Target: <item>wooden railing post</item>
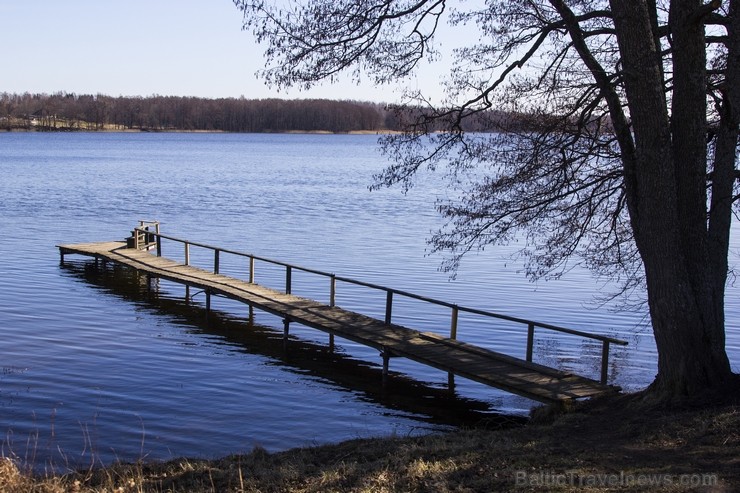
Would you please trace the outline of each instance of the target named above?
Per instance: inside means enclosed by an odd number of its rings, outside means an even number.
[[[330,274],[330,292],[329,303],[332,308],[336,306],[336,278],[335,274]],[[329,351],[333,352],[335,348],[335,337],[334,333],[330,332],[329,335]]]
[[[453,306],[452,310],[450,330],[450,339],[455,340],[457,335],[458,318],[459,314],[459,309],[457,306]]]
[[[601,370],[600,381],[602,384],[606,384],[608,379],[608,362],[610,345],[609,341],[605,340],[602,343],[602,355]]]
[[[254,268],[255,270],[255,261],[254,256],[249,255],[249,260],[250,258],[249,265],[249,283],[254,283],[255,273]]]
[[[533,352],[534,330],[535,328],[534,323],[530,322],[528,325],[527,343],[526,352],[526,362],[532,362],[533,358]]]
[[[214,249],[214,269],[213,273],[218,274],[220,269],[220,253],[219,249]]]
[[[190,265],[190,245],[187,241],[186,243],[185,241],[184,246],[185,265]]]
[[[385,324],[390,326],[391,322],[392,314],[393,294],[393,290],[387,290],[386,304],[385,319]]]
[[[288,265],[287,267],[286,265],[286,280],[285,293],[287,294],[291,294],[292,286],[292,267]]]
[[[456,340],[459,314],[459,308],[456,305],[452,307],[452,309],[450,328],[450,339]],[[453,393],[455,388],[455,376],[453,372],[448,372],[448,390]]]
[[[333,273],[330,277],[330,307],[334,307],[335,306],[336,296],[336,277]]]
[[[156,252],[158,257],[162,257],[162,240],[158,233],[158,227],[157,225],[156,244]]]

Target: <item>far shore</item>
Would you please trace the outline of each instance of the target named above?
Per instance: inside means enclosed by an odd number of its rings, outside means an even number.
[[[64,128],[60,127],[56,129],[22,128],[0,128],[0,133],[6,132],[9,133],[183,133],[206,134],[232,134],[241,132],[232,132],[220,130],[197,130],[175,129],[156,129],[138,128],[126,129],[114,128],[92,129]],[[388,135],[397,134],[401,132],[390,130],[356,130],[344,132],[340,131],[318,130],[266,130],[261,132],[249,132],[256,134],[305,134],[328,135]]]

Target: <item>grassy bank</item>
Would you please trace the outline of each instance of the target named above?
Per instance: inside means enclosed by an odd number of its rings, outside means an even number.
[[[552,419],[536,420],[527,426],[505,430],[473,429],[416,438],[393,438],[350,441],[334,445],[297,449],[271,454],[258,449],[247,455],[231,456],[212,461],[179,459],[163,463],[119,464],[108,468],[53,477],[34,478],[23,474],[8,460],[0,459],[0,491],[7,492],[316,492],[343,491],[362,492],[605,491],[705,491],[728,492],[740,490],[740,406],[724,406],[707,409],[687,409],[680,411],[646,411],[636,404],[634,396],[621,396],[606,402],[596,403]]]

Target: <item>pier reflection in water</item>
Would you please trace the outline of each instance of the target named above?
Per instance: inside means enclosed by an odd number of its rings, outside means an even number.
[[[151,278],[132,269],[95,261],[73,262],[66,260],[63,271],[113,296],[117,296],[170,319],[172,323],[188,328],[194,334],[213,337],[231,351],[262,355],[269,358],[269,364],[278,365],[289,371],[327,381],[346,390],[356,398],[379,404],[387,408],[389,413],[398,412],[415,414],[420,421],[445,425],[500,427],[517,425],[525,421],[524,417],[504,415],[491,410],[487,403],[456,395],[454,390],[432,386],[396,372],[387,380],[386,385],[382,384],[382,367],[374,363],[357,359],[343,352],[340,343],[331,352],[327,344],[315,343],[291,334],[288,347],[283,346],[283,332],[256,323],[246,314],[242,316],[214,309],[207,315],[203,304],[204,296],[198,291],[155,278]]]

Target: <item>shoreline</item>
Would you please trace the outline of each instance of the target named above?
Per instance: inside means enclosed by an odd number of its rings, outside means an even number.
[[[529,425],[502,430],[468,429],[410,438],[394,437],[352,440],[335,444],[270,453],[258,448],[247,454],[235,455],[210,460],[181,458],[159,463],[117,464],[109,467],[55,476],[32,478],[13,468],[9,461],[0,459],[0,488],[9,493],[25,491],[68,491],[98,493],[105,491],[166,492],[274,492],[291,491],[312,492],[335,491],[366,492],[389,491],[418,492],[539,491],[735,491],[740,484],[740,410],[736,404],[700,409],[686,409],[675,411],[648,409],[640,405],[638,393],[584,403],[566,414],[554,414],[541,411]]]
[[[174,129],[84,129],[58,128],[54,130],[50,129],[22,128],[0,128],[0,133],[58,133],[62,134],[71,133],[141,133],[145,134],[150,133],[163,133],[214,134],[297,134],[301,135],[305,134],[312,135],[394,135],[402,132],[391,130],[365,130],[341,131],[317,130],[277,130],[275,131],[267,130],[259,132],[234,132],[222,130],[196,130]]]

